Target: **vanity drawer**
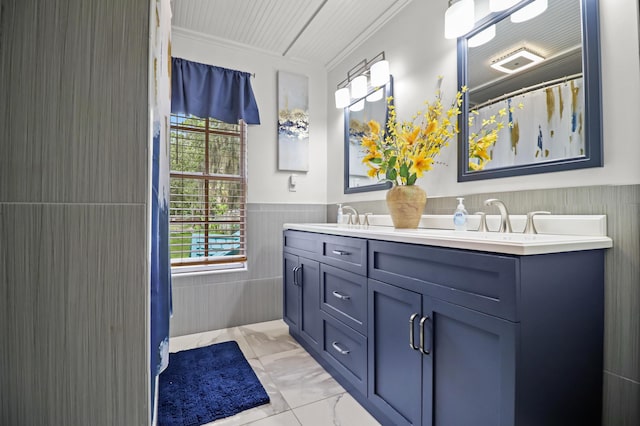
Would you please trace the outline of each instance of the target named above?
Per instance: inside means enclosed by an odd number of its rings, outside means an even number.
[[[518,262],[517,258],[471,251],[382,241],[369,241],[369,277],[378,280],[430,295],[449,302],[465,306],[472,309],[513,321],[518,321],[517,308],[517,301],[519,282]]]
[[[283,236],[284,250],[291,253],[304,256],[313,259],[317,259],[319,257],[321,249],[319,234],[300,231],[290,230],[285,230]]]
[[[325,264],[321,264],[320,269],[321,276],[320,281],[321,304],[320,308],[325,312],[333,316],[352,328],[364,335],[366,334],[367,302],[367,277],[346,271]]]
[[[321,312],[324,330],[323,351],[322,356],[328,362],[346,378],[357,389],[364,395],[366,395],[367,389],[367,341],[365,337],[323,312]]]
[[[366,275],[367,249],[367,240],[359,238],[329,235],[322,234],[318,237],[321,239],[321,262],[362,275]]]

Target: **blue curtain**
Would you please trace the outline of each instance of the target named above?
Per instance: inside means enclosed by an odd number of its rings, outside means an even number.
[[[259,112],[250,82],[251,74],[239,71],[194,62],[179,58],[172,58],[172,79],[171,112],[177,114],[189,114],[203,118],[211,117],[227,123],[237,123],[241,118],[248,124],[260,124]]]

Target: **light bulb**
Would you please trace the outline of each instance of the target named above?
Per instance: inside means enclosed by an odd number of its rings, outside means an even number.
[[[335,102],[336,108],[342,109],[350,105],[350,96],[349,89],[346,87],[336,90],[335,95]]]
[[[373,92],[366,97],[366,101],[369,102],[374,102],[378,101],[382,99],[384,94],[384,90],[385,89],[381,88]]]
[[[491,12],[496,12],[508,9],[518,3],[521,0],[490,0],[489,4],[489,8]]]
[[[474,17],[475,13],[474,0],[460,0],[449,7],[445,13],[445,38],[450,39],[455,39],[469,32],[474,27]]]
[[[363,110],[365,105],[365,101],[366,100],[362,99],[361,100],[355,103],[349,107],[350,111],[356,112],[359,111]]]
[[[370,69],[371,81],[371,86],[376,87],[386,85],[390,78],[389,66],[389,62],[386,60],[382,60],[373,64]]]
[[[531,3],[527,5],[515,12],[511,14],[511,22],[516,23],[524,22],[533,18],[539,15],[544,12],[547,8],[548,4],[548,0],[536,0]]]
[[[491,25],[491,26],[480,32],[472,37],[468,41],[468,47],[475,47],[479,46],[488,42],[494,38],[496,34],[496,25]]]
[[[351,81],[350,88],[351,86],[351,99],[359,99],[367,95],[367,78],[363,75],[359,75]]]

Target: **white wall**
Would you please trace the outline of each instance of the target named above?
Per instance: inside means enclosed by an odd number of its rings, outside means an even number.
[[[256,74],[252,81],[252,85],[260,111],[261,125],[249,126],[248,135],[248,203],[289,203],[326,204],[327,199],[326,192],[327,184],[326,119],[327,105],[326,70],[320,65],[293,61],[276,55],[243,47],[226,44],[205,36],[174,28],[172,34],[172,56]],[[277,137],[277,70],[282,70],[309,76],[309,104],[310,123],[309,172],[295,172],[298,176],[297,192],[288,192],[288,178],[291,172],[277,171],[278,142]]]
[[[455,141],[440,157],[448,166],[439,166],[425,175],[419,182],[430,197],[451,196],[477,193],[579,186],[640,183],[640,169],[637,165],[640,158],[640,74],[638,38],[638,0],[600,0],[604,167],[553,173],[461,183],[457,183],[457,149]],[[413,1],[345,60],[328,73],[327,99],[331,100],[337,83],[345,78],[348,69],[364,58],[370,58],[384,49],[394,77],[395,100],[399,119],[410,118],[422,105],[425,99],[433,99],[433,90],[438,75],[445,75],[444,90],[450,95],[455,94],[457,62],[455,41],[443,38],[443,19],[447,1]],[[328,159],[342,158],[343,128],[342,111],[327,103]],[[343,194],[343,179],[330,179],[328,183],[328,203],[384,199],[385,192],[381,191],[348,195]],[[343,162],[329,160],[328,165],[328,176],[343,174]]]

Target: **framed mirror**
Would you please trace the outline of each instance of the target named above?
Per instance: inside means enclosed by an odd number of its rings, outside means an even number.
[[[470,33],[458,39],[458,85],[468,87],[460,120],[458,160],[458,182],[602,166],[602,139],[598,0],[524,0],[501,12],[489,12],[489,0],[476,0],[476,12],[485,13]],[[506,126],[499,131],[497,141],[479,157],[475,149],[482,121],[496,118]],[[527,17],[526,12],[537,9],[538,15]],[[469,126],[470,113],[475,123]]]
[[[380,123],[382,127],[386,126],[388,115],[387,98],[393,95],[393,78],[390,76],[390,81],[383,87],[370,89],[366,97],[357,100],[348,107],[344,108],[344,194],[388,189],[392,186],[391,182],[379,182],[377,178],[367,176],[368,166],[361,162],[365,155],[365,150],[361,145],[362,138],[368,130],[368,122],[373,119]]]

